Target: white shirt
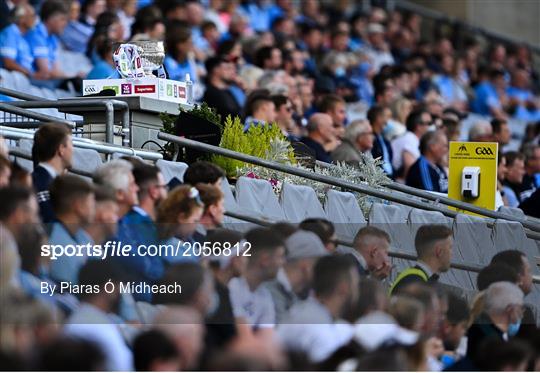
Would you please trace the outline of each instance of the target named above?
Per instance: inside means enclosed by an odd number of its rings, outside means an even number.
[[[402,167],[403,163],[403,152],[405,151],[409,152],[414,157],[416,161],[420,156],[419,144],[420,142],[418,138],[414,133],[408,131],[401,136],[396,138],[391,143],[393,154],[392,164],[397,171]]]
[[[237,277],[230,280],[228,284],[230,299],[234,316],[236,318],[245,318],[254,329],[265,328],[273,328],[276,321],[274,303],[271,294],[266,287],[261,284],[252,292],[247,282],[244,277]]]
[[[283,323],[278,326],[277,333],[279,339],[287,349],[306,353],[310,361],[315,363],[323,361],[332,355],[336,350],[345,345],[353,338],[353,326],[343,321],[334,320],[327,308],[323,305],[314,297],[311,297],[306,300],[298,303],[291,308],[285,318]]]
[[[105,370],[110,371],[131,371],[134,369],[133,364],[133,359],[131,351],[126,344],[122,336],[118,327],[112,319],[104,312],[90,304],[85,303],[71,315],[64,328],[65,333],[70,336],[80,337],[95,343],[100,347],[106,358],[106,363]]]

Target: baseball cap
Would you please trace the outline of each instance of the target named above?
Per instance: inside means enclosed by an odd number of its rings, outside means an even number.
[[[315,258],[328,255],[328,253],[319,237],[314,233],[309,231],[299,230],[293,234],[284,242],[287,249],[287,259],[290,260],[294,259]]]

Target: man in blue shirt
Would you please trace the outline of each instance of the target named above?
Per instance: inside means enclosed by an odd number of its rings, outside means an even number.
[[[174,27],[169,29],[166,36],[166,48],[168,52],[164,60],[164,65],[170,80],[185,81],[186,77],[188,73],[192,82],[196,82],[197,78],[196,67],[195,62],[188,55],[193,52],[193,44],[191,32],[188,28],[178,28]]]
[[[23,36],[34,26],[36,19],[35,12],[32,6],[28,4],[22,4],[13,9],[12,16],[14,23],[4,28],[0,34],[0,66],[8,70],[21,72],[27,76],[32,76],[34,72],[33,67],[33,57],[29,45]]]
[[[503,71],[494,69],[489,74],[489,80],[485,80],[479,83],[475,88],[475,99],[471,104],[473,111],[479,114],[489,116],[500,117],[505,118],[506,114],[503,109],[501,101],[499,96],[498,89],[504,90],[506,84]]]
[[[447,193],[448,189],[448,178],[445,170],[441,165],[448,152],[448,142],[445,134],[441,131],[430,131],[423,135],[420,141],[420,151],[421,155],[417,161],[410,168],[405,182],[409,186],[424,190],[442,193]]]
[[[380,158],[382,162],[382,168],[389,177],[394,177],[394,172],[392,164],[393,154],[391,144],[382,134],[388,120],[390,119],[386,112],[387,111],[385,107],[378,105],[373,105],[367,113],[367,118],[371,125],[375,136],[373,146],[371,153],[374,159]]]
[[[93,222],[95,210],[94,186],[81,177],[69,174],[65,174],[57,177],[52,183],[50,189],[51,201],[57,220],[53,225],[49,240],[49,245],[61,245],[68,252],[67,248],[79,245],[93,245],[93,241],[84,229],[85,226]],[[65,255],[51,260],[50,273],[52,278],[58,282],[63,281],[77,283],[79,270],[89,258],[85,255],[86,251],[82,251],[83,256],[78,254],[70,256]]]
[[[34,58],[34,68],[38,75],[39,80],[33,79],[32,84],[54,88],[58,85],[59,81],[55,83],[49,81],[68,78],[60,68],[57,58],[59,43],[58,35],[62,33],[67,23],[68,17],[68,11],[64,3],[57,0],[47,0],[42,6],[40,15],[41,21],[24,36],[30,46],[31,52]]]

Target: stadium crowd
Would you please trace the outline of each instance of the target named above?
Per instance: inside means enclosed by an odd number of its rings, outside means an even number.
[[[367,14],[348,2],[293,1],[289,0],[270,1],[100,0],[72,1],[2,0],[0,4],[12,15],[12,21],[0,33],[0,67],[26,75],[34,85],[45,87],[80,87],[80,78],[95,79],[117,76],[111,53],[118,43],[131,40],[162,40],[165,45],[164,67],[170,79],[184,80],[187,73],[195,84],[195,97],[217,110],[224,120],[227,115],[240,116],[246,127],[275,122],[292,143],[320,161],[357,163],[362,152],[381,159],[386,173],[393,179],[418,188],[443,193],[447,192],[448,141],[460,139],[461,122],[470,112],[485,116],[471,126],[468,137],[472,141],[494,141],[499,143],[499,182],[497,206],[521,207],[528,213],[538,215],[539,195],[524,203],[540,185],[539,102],[540,79],[534,69],[530,51],[523,45],[492,43],[483,46],[474,38],[439,32],[431,42],[422,33],[422,19],[418,14],[384,10],[374,7]],[[82,71],[75,76],[66,76],[57,55],[61,49],[87,56],[93,67],[91,71]],[[509,147],[512,136],[508,123],[515,120],[528,127],[520,145]]]
[[[441,225],[420,226],[414,242],[418,263],[393,277],[389,233],[370,225],[357,231],[353,249],[337,246],[334,223],[323,219],[309,219],[296,226],[282,221],[267,227],[239,231],[224,229],[224,197],[220,187],[224,172],[212,163],[200,161],[189,165],[181,185],[167,185],[159,169],[136,158],[113,160],[102,165],[89,180],[66,172],[72,167],[73,149],[70,129],[60,124],[41,125],[34,138],[32,174],[10,160],[0,140],[0,272],[1,300],[0,358],[2,369],[71,370],[404,370],[540,370],[540,336],[533,311],[525,302],[532,288],[531,262],[519,250],[500,251],[477,276],[478,294],[472,299],[439,282],[439,276],[449,270],[452,253],[452,231]],[[448,35],[427,42],[421,36],[422,17],[374,7],[366,14],[346,1],[256,1],[94,0],[78,1],[0,0],[0,11],[13,17],[0,32],[0,67],[25,74],[36,86],[57,87],[80,80],[106,78],[116,74],[111,54],[116,43],[129,40],[164,40],[166,48],[165,68],[170,79],[183,80],[189,73],[198,99],[215,108],[221,116],[240,115],[246,128],[275,122],[293,143],[302,143],[318,161],[356,163],[364,152],[381,159],[384,171],[395,180],[422,189],[446,193],[448,141],[459,139],[461,122],[469,111],[487,116],[470,127],[468,139],[499,142],[499,205],[519,206],[532,217],[540,214],[539,78],[533,69],[530,52],[521,45],[492,44],[486,49],[472,38],[457,47]],[[137,247],[164,244],[181,251],[157,256],[141,255],[113,256],[103,260],[87,254],[52,258],[42,255],[43,245],[103,245],[110,241]],[[60,48],[83,54],[92,62],[93,70],[67,77],[56,57]],[[120,292],[121,284],[182,285],[182,293]],[[504,151],[511,138],[509,120],[531,123],[519,151]],[[195,243],[234,250],[194,254]],[[114,291],[85,291],[106,285],[113,284]],[[51,291],[63,284],[70,284],[66,291]]]
[[[228,229],[224,229],[224,195],[220,187],[224,173],[217,165],[204,161],[193,162],[184,173],[183,183],[170,189],[158,167],[133,157],[112,160],[99,167],[90,179],[66,172],[72,165],[73,147],[70,129],[63,124],[52,123],[41,126],[35,134],[33,149],[35,168],[31,174],[2,156],[0,178],[1,330],[0,358],[2,369],[15,370],[87,371],[100,370],[351,370],[538,370],[540,366],[540,330],[536,326],[535,308],[524,303],[533,286],[531,263],[518,249],[498,252],[477,276],[477,293],[472,299],[460,289],[439,282],[439,277],[450,269],[453,247],[453,231],[445,225],[430,224],[419,227],[414,243],[419,261],[395,276],[389,254],[392,243],[389,234],[372,224],[358,230],[351,249],[337,245],[334,223],[324,219],[308,219],[297,225],[281,221],[264,228],[229,222]],[[93,247],[144,247],[146,251],[124,251],[93,252]],[[152,256],[150,246],[171,247]]]

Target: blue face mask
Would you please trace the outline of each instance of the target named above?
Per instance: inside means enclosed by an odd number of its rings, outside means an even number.
[[[521,323],[521,320],[518,320],[517,322],[509,324],[507,332],[508,336],[511,337],[515,336],[519,331]]]
[[[335,76],[338,77],[344,77],[346,74],[346,69],[343,67],[338,67],[334,72]]]

